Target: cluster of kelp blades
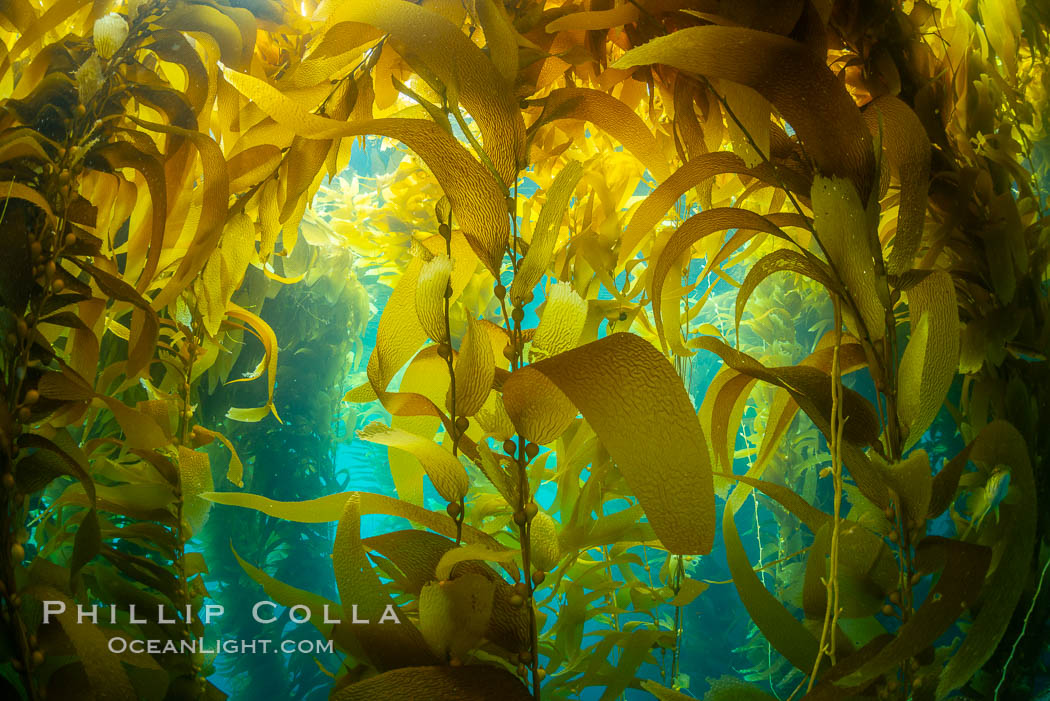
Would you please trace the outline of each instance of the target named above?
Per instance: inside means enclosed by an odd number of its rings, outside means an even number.
[[[0,683],[11,698],[221,699],[202,654],[109,655],[111,638],[201,639],[200,610],[209,585],[239,586],[225,549],[232,516],[203,527],[214,503],[248,508],[260,533],[276,520],[338,524],[331,556],[338,590],[326,596],[285,582],[298,557],[314,569],[321,531],[257,540],[238,565],[276,603],[328,609],[347,623],[313,622],[345,655],[330,687],[330,699],[570,699],[594,687],[608,700],[640,686],[662,700],[687,698],[682,609],[707,589],[686,559],[711,553],[719,521],[733,584],[763,640],[786,661],[781,679],[713,681],[706,698],[849,698],[941,699],[958,691],[986,697],[1029,691],[1040,647],[1045,521],[1048,379],[1046,164],[1047,8],[1038,2],[938,2],[594,0],[304,2],[129,0],[123,4],[10,0],[0,8],[0,146],[2,347],[0,581],[4,623]],[[357,437],[387,448],[397,498],[337,486],[326,442],[338,403],[380,403],[392,420],[364,425]],[[759,495],[805,538],[799,588],[773,587],[747,556],[734,516],[749,496]],[[377,264],[392,288],[365,373],[343,398],[334,393],[367,313],[367,298],[347,270],[350,250]],[[411,154],[383,178],[383,202],[356,212],[357,192],[333,189],[358,136],[395,139]],[[795,333],[771,285],[784,277],[829,301],[814,341]],[[696,411],[679,372],[701,350],[723,361]],[[396,603],[403,624],[350,625],[340,603],[376,612]],[[362,515],[400,516],[418,527],[361,538]],[[114,605],[117,622],[77,623],[74,603]],[[128,605],[178,610],[176,623],[131,623]],[[736,287],[728,324],[707,305],[718,282]],[[747,474],[734,474],[740,426],[750,430]],[[68,611],[42,626],[41,602],[58,600]],[[332,315],[333,326],[296,317],[313,309]],[[449,506],[425,508],[425,481]],[[203,531],[210,548],[187,553],[187,542]],[[308,211],[321,188],[325,219]]]

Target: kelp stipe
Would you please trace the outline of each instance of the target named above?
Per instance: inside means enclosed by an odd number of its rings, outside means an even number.
[[[928,698],[1033,696],[1044,632],[1029,625],[1047,605],[1044,571],[1047,373],[1047,13],[1039,3],[930,3],[485,0],[268,3],[168,0],[92,6],[75,1],[0,7],[0,154],[2,322],[2,684],[13,698],[217,698],[266,692],[348,699],[617,698],[646,692],[658,698]],[[105,655],[110,639],[201,640],[203,603],[236,586],[311,610],[398,609],[400,625],[311,622],[343,658],[287,659],[240,689],[203,654]],[[728,589],[721,552],[754,634],[711,662],[690,651],[714,633],[692,614]],[[330,447],[342,439],[386,457],[394,496],[341,480]],[[175,610],[175,623],[132,623],[130,604]],[[76,622],[75,604],[114,604],[115,621]],[[374,536],[362,531],[376,514],[402,520]],[[66,612],[42,626],[43,601],[64,603]],[[368,298],[384,299],[372,345]],[[244,615],[218,627],[250,634]]]

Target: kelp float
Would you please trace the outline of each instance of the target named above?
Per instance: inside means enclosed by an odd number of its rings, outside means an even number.
[[[273,2],[7,2],[0,5],[0,162],[3,370],[1,387],[3,682],[10,698],[222,698],[201,654],[108,655],[110,639],[196,640],[206,633],[197,618],[133,624],[128,605],[200,610],[209,562],[230,561],[221,537],[202,553],[186,549],[217,503],[288,521],[338,524],[331,553],[337,587],[326,595],[289,585],[266,570],[267,549],[233,555],[244,573],[281,605],[401,607],[402,626],[314,624],[344,653],[330,699],[447,699],[616,697],[639,686],[660,699],[687,698],[682,609],[706,593],[700,566],[720,535],[735,588],[764,644],[768,665],[744,680],[714,679],[707,698],[846,698],[1016,698],[1029,692],[1043,641],[1046,479],[1048,378],[1046,53],[1050,11],[1043,2],[727,2],[688,0]],[[335,485],[321,449],[309,493],[267,498],[262,454],[307,411],[327,427],[338,396],[297,408],[287,391],[330,392],[362,330],[367,301],[348,278],[351,251],[392,287],[365,370],[343,400],[386,409],[357,434],[387,451],[398,498]],[[379,204],[342,176],[355,142],[380,137],[401,144],[407,155],[379,177],[387,194]],[[761,496],[783,531],[777,559],[755,567],[736,523],[742,505]],[[283,302],[313,295],[344,309],[335,330],[303,322],[282,339]],[[72,612],[42,626],[42,600],[116,606],[116,622],[77,622]],[[697,357],[718,358],[721,366],[696,409],[684,382]],[[415,526],[362,539],[360,519],[369,513],[401,517]],[[330,363],[281,363],[289,349]],[[431,486],[448,508],[426,508]],[[293,537],[277,547],[295,563]]]

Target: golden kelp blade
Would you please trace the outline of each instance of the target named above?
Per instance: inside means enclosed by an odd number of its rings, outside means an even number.
[[[524,122],[515,102],[512,87],[492,62],[459,28],[437,13],[408,2],[355,2],[344,4],[338,12],[338,20],[358,22],[378,27],[403,44],[403,49],[409,56],[418,56],[445,87],[456,93],[481,129],[484,149],[505,184],[512,183],[518,170],[526,161],[524,149]]]
[[[665,548],[677,554],[705,554],[711,551],[716,513],[708,447],[687,394],[672,366],[653,346],[634,334],[618,333],[517,370],[504,382],[503,395],[508,413],[518,426],[527,408],[562,401],[558,395],[564,395],[581,411],[616,463]]]
[[[772,103],[794,129],[807,151],[825,175],[850,178],[865,202],[874,182],[874,159],[871,136],[855,104],[838,79],[809,47],[786,37],[742,27],[710,25],[683,29],[629,51],[612,66],[623,69],[652,64],[661,64],[743,84],[756,90]],[[827,129],[829,123],[835,124],[836,129]]]
[[[505,192],[488,171],[454,137],[430,120],[391,118],[348,123],[319,116],[311,113],[267,83],[223,66],[223,75],[237,90],[250,99],[279,124],[301,136],[314,139],[324,139],[368,135],[384,136],[401,141],[416,153],[430,167],[452,205],[457,219],[473,249],[493,274],[498,276],[501,261],[510,233],[505,201]]]
[[[418,629],[400,613],[400,624],[379,624],[379,618],[393,602],[374,571],[360,540],[360,497],[352,494],[347,500],[337,528],[332,557],[339,594],[344,606],[355,604],[370,623],[353,625],[344,621],[343,628],[349,628],[351,633],[357,640],[363,653],[381,670],[430,663],[435,660]]]

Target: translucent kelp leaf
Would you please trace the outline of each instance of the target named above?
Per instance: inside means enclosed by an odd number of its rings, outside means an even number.
[[[220,240],[228,214],[229,182],[225,159],[222,150],[210,136],[200,132],[163,124],[151,123],[132,118],[137,123],[147,129],[186,139],[195,146],[200,156],[203,179],[200,218],[193,238],[173,275],[154,299],[152,305],[154,309],[161,309],[177,299],[193,281],[204,266]]]
[[[446,254],[438,254],[422,264],[418,278],[415,297],[415,307],[419,322],[428,337],[439,343],[449,342],[444,309],[446,291],[448,287],[452,269],[452,262]]]
[[[901,274],[910,270],[922,238],[926,207],[931,154],[931,145],[923,124],[909,106],[898,98],[888,95],[877,98],[865,109],[863,116],[874,137],[878,133],[880,119],[882,126],[882,147],[885,158],[884,165],[899,178],[900,186],[900,199],[896,232],[893,239],[893,248],[886,262],[886,270],[890,275]]]
[[[714,152],[701,155],[690,160],[673,173],[644,199],[635,212],[623,233],[617,265],[622,265],[635,255],[644,238],[667,214],[683,194],[707,179],[723,173],[745,173],[749,170],[744,162],[737,156],[729,152]]]
[[[118,655],[111,653],[107,636],[95,623],[79,620],[76,604],[64,594],[52,587],[38,584],[24,589],[23,595],[33,597],[39,601],[55,601],[64,603],[63,613],[52,614],[71,641],[76,652],[76,658],[83,666],[88,688],[93,698],[117,701],[132,701],[139,698],[131,683]]]
[[[153,280],[162,251],[167,213],[167,194],[164,168],[159,161],[136,148],[129,142],[117,142],[100,148],[96,153],[104,158],[112,168],[132,168],[140,172],[147,185],[151,202],[152,220],[148,238],[141,242],[129,241],[129,268],[135,269],[130,264],[139,255],[132,255],[132,251],[146,254],[145,262],[138,279],[136,290],[142,293]]]
[[[529,533],[531,552],[531,561],[537,569],[544,571],[554,570],[561,558],[561,549],[559,544],[557,522],[541,508],[529,524]]]
[[[770,103],[754,90],[746,86],[730,82],[726,82],[720,85],[722,94],[736,118],[725,117],[726,125],[732,142],[733,152],[740,156],[749,167],[754,168],[763,162],[764,158],[770,157]],[[756,144],[752,146],[752,138]]]
[[[484,149],[505,184],[512,183],[519,167],[526,163],[524,122],[511,86],[490,59],[454,24],[436,12],[407,2],[383,3],[345,3],[338,11],[338,20],[359,22],[377,27],[402,43],[399,50],[421,60],[442,85],[455,92],[480,128]],[[499,60],[506,67],[507,60],[505,56]],[[452,199],[452,193],[446,188],[446,193]]]
[[[572,283],[559,282],[552,287],[546,300],[542,316],[534,334],[530,351],[530,360],[535,361],[562,353],[576,347],[587,318],[587,303],[573,288]]]
[[[689,577],[682,578],[681,587],[678,592],[667,604],[678,607],[687,606],[708,589],[709,584]]]
[[[467,492],[469,484],[465,468],[454,455],[443,447],[424,437],[391,428],[381,423],[373,422],[358,432],[358,436],[363,440],[401,449],[411,453],[420,461],[438,492],[447,502],[458,502]]]
[[[529,412],[570,401],[580,410],[616,463],[665,548],[677,554],[700,554],[709,552],[713,541],[715,514],[713,485],[707,445],[689,398],[673,366],[651,344],[632,334],[618,333],[515,371],[503,384],[503,397],[508,413],[524,436],[533,427],[524,425]]]
[[[235,193],[242,192],[261,183],[275,172],[283,155],[281,149],[273,144],[260,144],[235,153],[228,161],[227,168],[230,181],[230,191]]]
[[[255,230],[250,218],[242,212],[231,217],[227,222],[218,248],[213,252],[205,266],[200,279],[194,287],[198,298],[203,300],[203,321],[209,336],[215,337],[226,314],[230,301],[242,282],[246,271],[255,253]]]
[[[734,520],[733,509],[727,509],[721,520],[730,572],[739,595],[752,620],[772,646],[797,668],[806,672],[811,672],[818,652],[818,642],[810,632],[770,593],[754,571],[742,544]]]
[[[907,290],[912,335],[902,356],[898,377],[898,411],[903,430],[906,436],[905,449],[915,444],[935,419],[943,404],[955,376],[958,365],[960,341],[958,309],[954,284],[949,272],[937,271],[926,276],[923,280]]]
[[[243,464],[233,444],[222,432],[214,431],[198,425],[193,427],[193,432],[197,437],[194,442],[196,447],[200,447],[213,439],[217,439],[230,451],[231,455],[226,477],[231,482],[239,487],[243,487]]]
[[[510,296],[515,303],[520,305],[547,271],[554,250],[563,216],[583,172],[583,166],[577,161],[570,161],[560,171],[547,191],[546,198],[535,226],[528,250],[520,262],[510,289]]]
[[[439,563],[445,554],[458,547],[455,541],[436,533],[414,529],[408,529],[382,533],[361,541],[369,551],[374,551],[389,559],[400,572],[401,577],[395,577],[399,586],[403,587],[406,593],[418,595],[425,584],[436,579],[448,579],[448,573],[441,577],[435,574]],[[485,552],[496,552],[489,549],[485,546]],[[507,550],[511,557],[515,551]]]
[[[677,329],[677,325],[667,323],[671,313],[677,314],[679,299],[673,296],[665,297],[663,291],[666,280],[675,266],[697,241],[728,229],[739,229],[745,232],[760,231],[772,234],[782,234],[781,229],[768,218],[747,210],[730,207],[724,207],[703,211],[688,218],[675,231],[667,242],[654,263],[649,289],[657,328],[661,343],[665,343],[668,329]],[[675,330],[670,345],[677,349],[683,348],[680,331]],[[635,215],[636,219],[641,210]]]
[[[254,409],[232,408],[227,411],[226,417],[236,421],[254,422],[262,420],[267,414],[272,413],[276,419],[280,420],[273,402],[273,397],[276,381],[278,353],[278,346],[276,336],[271,327],[255,314],[231,302],[227,310],[228,316],[246,323],[263,345],[265,354],[251,376],[230,381],[230,383],[250,380],[259,377],[265,370],[268,380],[268,395],[266,405]]]
[[[425,585],[420,593],[419,604],[419,621],[420,631],[432,651],[441,660],[449,659],[463,661],[470,650],[479,645],[486,630],[491,616],[495,584],[480,574],[467,573],[450,580],[443,580]]]
[[[189,527],[191,534],[199,533],[207,519],[211,504],[208,500],[202,498],[201,495],[214,489],[209,457],[206,453],[189,449],[185,446],[179,446],[178,459],[182,497],[183,501],[182,512],[183,519]]]
[[[744,410],[752,389],[757,381],[754,377],[739,372],[731,367],[722,367],[714,377],[704,394],[701,406],[698,411],[698,417],[704,427],[711,446],[714,463],[718,468],[728,473],[732,471],[734,459],[733,455],[739,432]]]
[[[502,4],[498,5],[494,0],[475,0],[474,7],[485,35],[486,47],[491,61],[508,85],[512,85],[517,75],[519,67],[518,33],[502,9]]]
[[[301,523],[324,523],[338,520],[349,497],[356,494],[360,501],[360,511],[362,515],[381,514],[400,517],[454,539],[457,531],[455,522],[444,512],[434,512],[389,496],[366,492],[343,492],[305,501],[278,501],[254,494],[239,492],[210,492],[201,495],[205,500],[215,503],[251,509],[276,518]],[[483,543],[493,550],[506,550],[493,537],[467,524],[462,525],[463,541],[470,543]]]
[[[467,332],[455,361],[456,393],[456,412],[458,416],[473,416],[482,408],[492,389],[495,367],[492,343],[481,322],[470,318]]]
[[[989,465],[1004,465],[1009,468],[1011,483],[1017,485],[1018,502],[1000,504],[1000,519],[1005,519],[1009,526],[1003,529],[1005,543],[997,565],[985,584],[980,609],[964,640],[945,668],[938,683],[937,696],[942,698],[966,683],[991,656],[1005,632],[1027,581],[1036,535],[1037,509],[1037,492],[1026,442],[1017,429],[1004,421],[995,421],[984,427],[970,446],[970,459]]]
[[[755,90],[772,103],[798,135],[806,151],[825,175],[849,178],[865,202],[873,184],[874,164],[871,136],[851,96],[823,59],[807,46],[786,37],[742,27],[709,25],[683,29],[631,50],[613,64],[613,68],[625,69],[650,64],[661,64],[743,84]],[[835,124],[835,130],[828,130],[827,124]]]
[[[431,345],[421,350],[404,370],[397,393],[384,393],[384,399],[387,406],[396,410],[391,419],[391,428],[430,438],[435,435],[442,423],[438,407],[445,401],[450,383],[446,360],[437,354],[437,346]],[[423,504],[425,471],[417,458],[410,453],[393,447],[387,447],[387,456],[397,495],[403,500],[416,504]],[[400,399],[393,400],[394,395]]]
[[[400,622],[379,623],[380,618],[389,607],[397,609],[374,570],[360,541],[360,495],[352,494],[346,500],[340,517],[332,552],[336,582],[341,601],[346,607],[353,603],[367,623],[351,624],[345,621],[338,626],[340,631],[356,639],[361,650],[379,671],[432,662],[434,658],[419,631],[404,614],[397,615]]]
[[[434,569],[433,576],[440,580],[449,579],[456,565],[461,562],[476,560],[482,561],[506,563],[511,562],[519,553],[514,550],[494,550],[483,544],[473,544],[453,548],[443,554]]]
[[[231,550],[237,561],[252,580],[259,584],[271,601],[288,608],[298,605],[306,605],[311,613],[310,622],[323,634],[327,637],[331,635],[332,624],[325,624],[322,613],[327,605],[330,620],[338,620],[342,618],[342,607],[324,597],[279,581],[246,561],[234,549],[231,541]]]
[[[498,276],[501,261],[510,233],[505,193],[493,177],[463,146],[456,138],[428,119],[380,119],[348,123],[315,115],[264,81],[225,68],[223,74],[236,89],[250,99],[279,124],[301,136],[317,139],[373,135],[384,136],[401,141],[418,155],[428,165],[452,204],[453,209],[471,247],[494,275]]]
[[[90,274],[102,293],[112,298],[127,302],[137,308],[133,313],[131,329],[128,340],[127,376],[132,377],[148,368],[155,352],[159,329],[159,320],[147,300],[125,281],[79,258],[73,258],[75,263]]]
[[[113,414],[125,435],[125,443],[131,448],[151,450],[170,444],[170,440],[161,427],[154,419],[126,405],[119,400],[103,395],[97,395],[97,401],[105,405]]]
[[[630,3],[625,3],[614,8],[602,10],[578,11],[564,15],[546,25],[545,29],[546,33],[555,33],[563,31],[583,31],[613,28],[636,22],[639,16],[639,10],[637,5]]]
[[[857,306],[866,333],[873,341],[882,338],[886,330],[886,306],[883,301],[885,285],[876,280],[875,264],[870,243],[872,239],[869,218],[853,185],[846,179],[817,177],[814,181],[811,196],[814,215],[813,226],[830,259],[829,263],[836,270],[852,300]],[[860,335],[860,330],[852,329],[853,333]]]
[[[514,675],[504,669],[488,665],[472,666],[440,666],[412,667],[390,671],[347,686],[331,694],[330,701],[399,701],[403,699],[426,699],[430,701],[490,701],[495,698],[504,701],[530,701],[533,697]]]
[[[639,115],[622,101],[600,90],[585,88],[568,87],[553,90],[547,98],[538,125],[561,119],[577,119],[589,121],[617,140],[655,176],[661,180],[668,176],[667,161],[650,129]]]

